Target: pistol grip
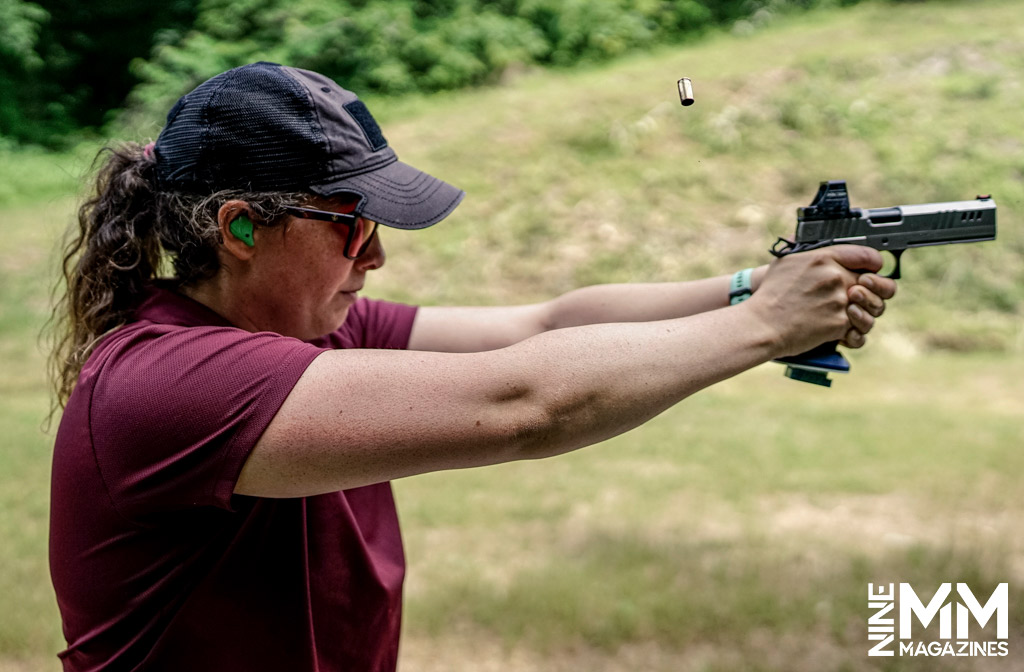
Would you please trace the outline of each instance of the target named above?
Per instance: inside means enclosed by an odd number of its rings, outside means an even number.
[[[773,360],[787,366],[786,376],[792,379],[813,384],[830,387],[832,382],[827,375],[831,373],[848,373],[850,369],[850,363],[837,350],[838,342],[829,342],[799,355]]]

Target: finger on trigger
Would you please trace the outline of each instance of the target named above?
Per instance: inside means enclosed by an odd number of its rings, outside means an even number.
[[[848,269],[875,272],[881,269],[884,263],[881,253],[874,249],[864,246],[848,245],[836,245],[829,248],[833,259]]]

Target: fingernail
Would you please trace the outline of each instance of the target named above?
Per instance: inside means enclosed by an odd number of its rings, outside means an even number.
[[[866,275],[861,277],[860,284],[869,289],[874,289],[875,284],[871,276]]]
[[[860,320],[864,318],[864,314],[862,310],[858,306],[854,305],[850,305],[848,310],[851,316],[852,317],[857,320]]]

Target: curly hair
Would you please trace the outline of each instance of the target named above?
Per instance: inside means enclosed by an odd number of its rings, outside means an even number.
[[[101,338],[129,321],[142,298],[148,284],[172,268],[175,286],[188,286],[216,276],[220,266],[217,249],[222,241],[217,217],[220,206],[228,200],[243,200],[249,205],[254,224],[271,227],[283,221],[286,206],[302,205],[311,194],[286,192],[252,193],[239,190],[225,190],[203,195],[159,190],[156,181],[155,160],[140,143],[130,142],[103,148],[96,157],[97,169],[93,191],[78,210],[78,226],[69,230],[63,257],[63,275],[55,290],[56,300],[50,322],[53,345],[49,360],[56,406],[63,408],[71,394],[84,363]]]

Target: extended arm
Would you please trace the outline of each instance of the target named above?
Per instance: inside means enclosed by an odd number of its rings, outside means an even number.
[[[419,310],[410,339],[409,349],[441,352],[477,352],[505,347],[546,331],[568,327],[602,323],[655,321],[690,316],[728,306],[729,275],[693,281],[596,285],[574,290],[544,303],[506,307],[424,307]],[[768,267],[764,266],[755,270],[752,281],[754,290],[760,285]]]

